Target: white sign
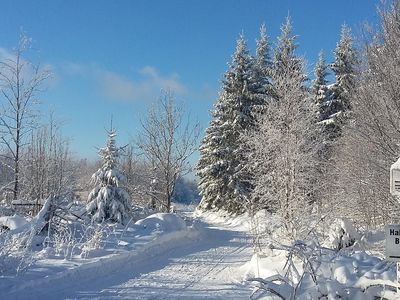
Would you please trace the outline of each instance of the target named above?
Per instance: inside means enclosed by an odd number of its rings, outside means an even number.
[[[400,196],[400,159],[399,159],[391,166],[390,171],[390,190],[391,194],[396,196]]]
[[[399,262],[400,260],[400,224],[394,224],[390,225],[387,225],[385,234],[386,238],[386,259],[390,261],[394,261]]]

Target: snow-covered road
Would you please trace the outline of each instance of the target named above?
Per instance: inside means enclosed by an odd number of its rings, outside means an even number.
[[[30,291],[29,299],[145,299],[248,299],[251,291],[248,285],[242,284],[243,276],[243,265],[250,260],[252,251],[245,232],[233,230],[224,226],[215,226],[199,221],[196,225],[202,233],[197,240],[182,241],[161,255],[152,256],[150,251],[116,272],[99,277],[93,277],[89,280],[82,280],[78,282],[71,278],[54,287]]]

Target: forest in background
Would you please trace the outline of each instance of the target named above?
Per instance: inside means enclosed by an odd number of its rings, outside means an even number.
[[[309,221],[306,216],[317,222],[339,217],[349,218],[361,227],[379,228],[397,218],[399,203],[389,192],[389,168],[399,155],[399,145],[396,138],[400,130],[398,118],[399,100],[399,2],[380,7],[380,25],[378,29],[367,26],[363,27],[363,36],[355,39],[347,26],[343,25],[340,38],[334,51],[334,61],[326,63],[322,51],[312,77],[306,74],[305,60],[297,54],[298,42],[289,16],[281,28],[281,34],[275,43],[271,43],[265,25],[261,27],[255,55],[250,54],[244,35],[240,35],[228,70],[223,78],[218,99],[211,113],[212,119],[199,146],[200,157],[196,170],[201,201],[199,208],[206,210],[223,210],[233,214],[248,212],[253,215],[262,208],[281,216],[287,230],[295,236],[307,228]],[[40,205],[50,196],[73,201],[81,199],[85,203],[93,184],[89,180],[102,163],[75,159],[69,150],[68,137],[62,136],[62,123],[51,113],[46,124],[41,124],[39,99],[52,72],[25,58],[30,49],[31,40],[23,34],[13,54],[0,62],[1,100],[0,126],[1,164],[0,189],[5,212],[22,203]],[[164,91],[142,120],[142,129],[132,143],[123,147],[117,156],[119,168],[124,175],[124,188],[128,194],[130,207],[147,206],[160,211],[170,211],[172,201],[195,202],[199,200],[195,182],[184,176],[193,170],[188,158],[197,150],[200,132],[199,123],[186,121],[186,113],[175,101],[173,91]],[[330,75],[335,79],[332,83],[327,82]]]

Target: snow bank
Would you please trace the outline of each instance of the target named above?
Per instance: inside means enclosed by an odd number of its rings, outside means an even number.
[[[128,266],[135,267],[135,263],[145,260],[158,255],[166,251],[183,245],[192,241],[198,237],[198,233],[196,229],[186,225],[185,221],[180,217],[174,214],[154,214],[127,227],[116,225],[112,229],[112,233],[105,237],[103,244],[106,246],[98,253],[96,257],[82,258],[80,255],[72,256],[70,260],[65,260],[60,257],[55,257],[54,255],[38,261],[25,273],[19,276],[13,278],[9,277],[3,277],[0,281],[0,299],[6,299],[18,297],[21,295],[27,295],[27,289],[50,285],[57,286],[58,281],[68,281],[75,282],[88,280],[114,272],[118,272],[122,268]],[[100,252],[101,256],[97,256]]]
[[[255,216],[251,218],[248,213],[246,213],[236,216],[234,216],[225,211],[221,210],[217,211],[203,211],[198,209],[194,212],[194,216],[203,220],[210,223],[227,225],[232,228],[239,231],[252,231],[256,226],[258,230],[267,230],[265,229],[273,230],[278,229],[281,225],[279,220],[277,216],[272,214],[265,210],[261,210],[257,212]]]
[[[160,231],[164,233],[169,233],[174,231],[185,230],[187,227],[185,222],[182,218],[175,214],[165,213],[158,213],[149,216],[142,220],[136,221],[135,225],[139,227],[141,234],[149,235],[150,233]]]
[[[37,216],[29,220],[23,217],[17,215],[11,216],[0,217],[0,225],[4,226],[10,229],[10,234],[14,234],[23,233],[29,230],[34,229],[39,230],[43,227],[45,223],[44,219],[45,215],[48,211],[51,204],[51,198],[45,199],[45,201],[43,206],[39,212]]]
[[[248,280],[252,278],[267,278],[279,274],[283,275],[284,274],[283,270],[285,266],[287,258],[287,252],[281,251],[271,251],[268,255],[257,253],[253,255],[250,261],[243,265],[242,269],[244,276],[244,280]]]

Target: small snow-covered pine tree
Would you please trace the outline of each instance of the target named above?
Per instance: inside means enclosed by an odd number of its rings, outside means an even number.
[[[116,131],[112,128],[108,133],[108,137],[107,146],[99,149],[98,153],[103,162],[102,167],[92,175],[92,180],[96,186],[90,193],[88,197],[88,203],[86,207],[87,213],[97,222],[109,221],[121,223],[127,218],[130,211],[130,202],[128,193],[122,188],[125,181],[125,177],[122,172],[118,169],[118,159],[123,148],[118,148],[115,143]]]

